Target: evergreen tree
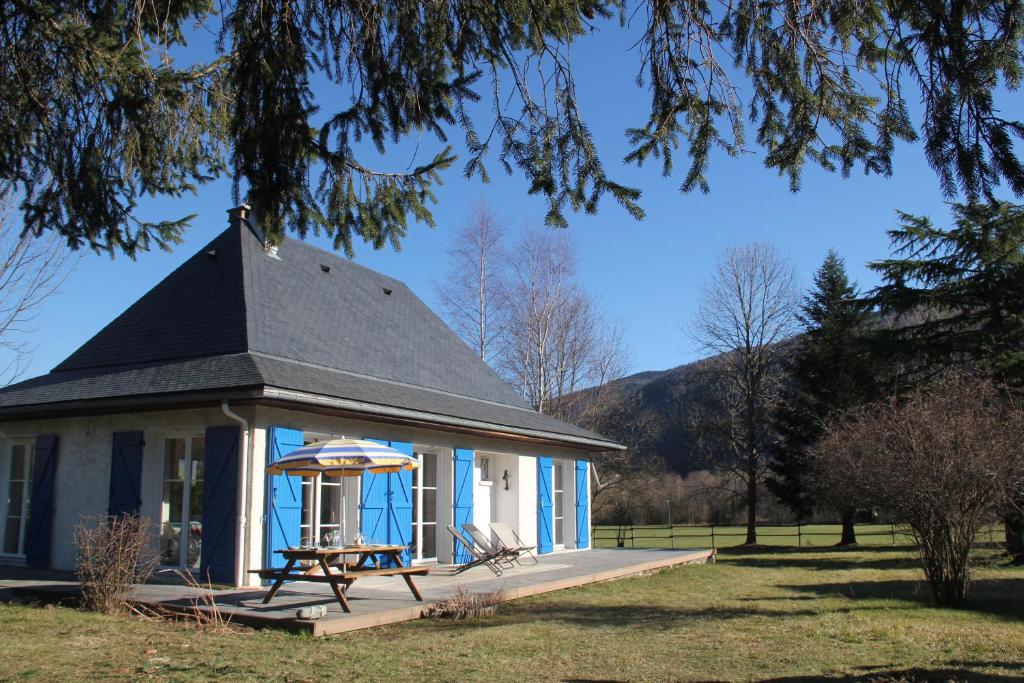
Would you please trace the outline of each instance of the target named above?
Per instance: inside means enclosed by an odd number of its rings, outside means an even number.
[[[774,417],[778,438],[770,465],[771,472],[767,484],[770,490],[800,517],[808,516],[815,508],[829,503],[815,499],[809,480],[809,450],[821,437],[825,420],[835,414],[868,400],[874,383],[861,340],[865,322],[865,306],[858,300],[856,286],[849,280],[843,259],[831,249],[815,274],[813,288],[806,294],[798,317],[804,329],[787,361],[789,379]],[[840,511],[843,524],[841,545],[857,543],[853,523],[855,510],[845,506]]]
[[[934,226],[930,219],[900,212],[901,226],[889,232],[895,256],[869,265],[883,277],[883,284],[872,293],[871,300],[889,320],[881,336],[881,352],[910,368],[912,379],[920,381],[951,366],[961,366],[981,372],[1020,391],[1024,389],[1024,206],[1001,202],[953,205],[955,226],[946,230]],[[1007,549],[1018,562],[1024,562],[1024,519],[1019,512],[1011,512],[1007,519]]]
[[[639,191],[608,175],[579,101],[572,56],[576,43],[635,27],[637,80],[651,98],[640,123],[626,130],[629,164],[657,161],[667,177],[681,148],[688,158],[680,189],[708,191],[707,167],[716,149],[736,156],[753,142],[764,149],[764,163],[798,189],[806,164],[848,175],[854,168],[889,175],[896,141],[920,138],[944,193],[976,200],[1001,184],[1024,195],[1024,166],[1015,154],[1024,124],[1006,117],[996,95],[1021,83],[1023,3],[994,0],[859,0],[704,3],[681,0],[647,3],[624,0],[497,0],[493,2],[413,2],[401,0],[104,1],[6,0],[0,3],[0,181],[22,197],[21,211],[28,232],[58,231],[72,245],[128,254],[177,241],[188,219],[149,222],[135,206],[146,195],[178,196],[223,173],[231,174],[237,195],[251,193],[269,240],[280,240],[287,227],[302,236],[319,230],[350,254],[354,240],[399,248],[411,219],[432,225],[434,189],[457,161],[449,136],[461,136],[464,174],[487,180],[489,163],[526,177],[529,192],[545,198],[549,225],[565,226],[567,211],[593,213],[609,197],[640,219]],[[911,122],[907,98],[923,102],[920,121]],[[413,159],[395,154],[403,143],[416,149]]]

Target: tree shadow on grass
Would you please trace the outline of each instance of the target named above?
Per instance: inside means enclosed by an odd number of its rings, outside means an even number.
[[[578,627],[596,628],[617,627],[639,628],[660,631],[669,630],[684,624],[705,621],[719,621],[755,617],[769,617],[773,618],[816,615],[816,611],[804,609],[796,610],[781,610],[752,607],[748,608],[714,607],[700,608],[671,607],[652,605],[577,605],[557,604],[529,604],[501,610],[499,619],[474,621],[466,627],[474,628],[543,622],[557,622]]]
[[[922,607],[931,607],[935,605],[930,587],[925,580],[893,580],[889,581],[860,581],[789,585],[783,585],[779,587],[798,593],[809,594],[819,597],[833,597],[840,596],[856,600],[898,600]],[[1003,579],[979,579],[971,583],[966,602],[962,609],[967,612],[974,612],[994,615],[1005,619],[1024,620],[1024,602],[1020,596],[1024,594],[1024,578],[1007,578]]]
[[[933,682],[937,683],[982,681],[998,683],[1018,682],[1022,680],[1021,674],[1024,674],[1024,667],[1018,662],[968,662],[948,662],[945,667],[933,669],[916,668],[904,669],[891,669],[884,667],[861,667],[866,673],[838,675],[826,675],[788,676],[763,679],[763,683],[810,683],[818,681],[833,681],[873,683],[918,683]],[[982,673],[965,667],[1009,669],[1015,674],[1000,674]]]
[[[879,549],[872,547],[859,547],[847,548],[833,547],[811,548],[773,547],[760,546],[753,549],[723,549],[718,551],[719,562],[733,566],[763,568],[782,568],[826,570],[875,569],[918,569],[920,565],[915,557],[906,553],[914,551],[914,547],[900,547]],[[865,553],[871,553],[870,558],[865,558]]]

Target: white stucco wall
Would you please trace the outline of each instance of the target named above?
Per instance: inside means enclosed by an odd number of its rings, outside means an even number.
[[[438,453],[441,506],[448,516],[438,520],[440,527],[452,522],[452,448],[466,448],[491,457],[492,497],[492,519],[512,524],[526,544],[536,544],[537,456],[542,454],[569,461],[586,456],[580,451],[481,436],[339,418],[291,410],[251,406],[234,409],[251,424],[246,455],[249,473],[246,490],[245,570],[264,566],[267,428],[277,425],[318,433],[411,442],[418,448],[429,448]],[[144,412],[117,415],[28,421],[0,425],[0,447],[7,448],[11,438],[32,438],[41,434],[57,434],[59,438],[55,512],[51,563],[54,568],[72,570],[75,564],[73,530],[84,515],[105,515],[108,503],[112,441],[114,432],[142,430],[145,440],[142,483],[143,513],[158,523],[161,503],[163,440],[173,436],[201,435],[207,427],[234,424],[217,406],[206,409]],[[440,562],[451,562],[451,546],[445,533],[438,549]],[[347,514],[354,520],[358,496],[349,495]],[[574,500],[570,475],[566,481],[569,508]],[[509,472],[509,490],[505,492],[502,474]],[[258,579],[247,576],[246,582],[256,586]],[[566,530],[574,529],[566,515]]]
[[[59,437],[55,486],[55,501],[51,553],[51,567],[73,571],[75,564],[73,541],[74,530],[84,516],[103,515],[107,513],[113,436],[115,432],[143,430],[145,441],[142,480],[143,515],[158,516],[161,496],[161,471],[164,437],[204,433],[205,427],[232,423],[218,408],[197,410],[149,412],[104,416],[65,418],[0,424],[0,447],[7,448],[12,438],[33,438],[42,434],[55,434]]]

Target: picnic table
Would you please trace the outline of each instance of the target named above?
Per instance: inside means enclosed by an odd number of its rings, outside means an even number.
[[[273,551],[286,559],[286,565],[282,568],[270,568],[255,570],[262,579],[275,581],[263,601],[264,605],[271,601],[285,581],[304,581],[329,584],[336,598],[346,613],[352,612],[346,597],[347,588],[359,578],[369,576],[402,576],[416,600],[424,601],[412,578],[413,575],[426,575],[430,570],[425,567],[407,567],[403,565],[401,556],[407,547],[395,545],[363,545],[359,546],[291,548]],[[384,567],[381,558],[389,558],[395,566]],[[356,556],[356,560],[350,563],[344,560],[348,556]]]

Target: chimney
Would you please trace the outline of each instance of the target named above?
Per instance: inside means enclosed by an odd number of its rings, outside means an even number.
[[[235,229],[246,226],[250,229],[253,227],[249,224],[249,217],[251,213],[251,206],[248,204],[243,204],[227,211],[229,218],[229,226]]]
[[[270,244],[264,234],[258,227],[258,203],[250,197],[248,202],[227,211],[230,226],[237,229],[246,228],[262,243],[265,253],[272,258],[279,259],[277,245]]]

